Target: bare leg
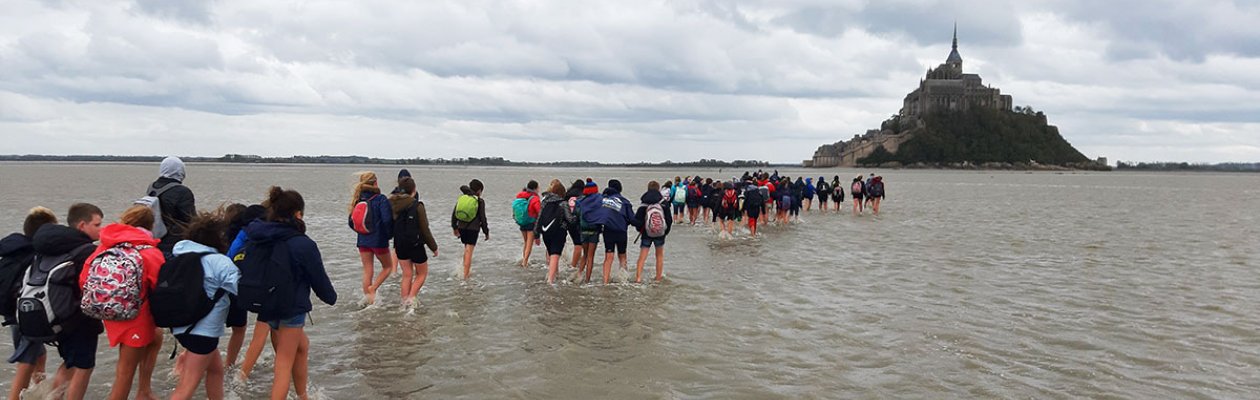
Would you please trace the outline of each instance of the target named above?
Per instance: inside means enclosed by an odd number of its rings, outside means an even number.
[[[272,332],[272,343],[275,351],[274,378],[270,398],[274,400],[284,400],[287,396],[289,387],[293,380],[295,363],[301,340],[302,328],[294,328],[282,327]]]
[[[475,246],[471,245],[465,245],[463,260],[464,278],[465,280],[469,279],[472,259],[473,253]]]
[[[528,268],[529,257],[531,256],[534,239],[534,233],[531,229],[531,231],[525,231],[521,232],[522,237],[524,242],[522,255],[523,254],[520,266],[523,268]]]
[[[407,298],[413,301],[417,297],[419,292],[422,288],[426,281],[428,273],[428,264],[427,262],[413,265],[414,272],[412,280],[410,291],[407,296]]]
[[[362,290],[365,300],[369,298],[371,294],[371,287],[374,275],[373,256],[370,251],[359,251],[363,273],[362,280]]]
[[[575,244],[573,251],[571,267],[576,268],[580,268],[579,263],[583,261],[583,244]]]
[[[270,326],[263,322],[256,322],[253,335],[240,371],[241,381],[248,380],[252,369],[260,357],[268,338],[270,334]]]
[[[595,249],[597,245],[593,243],[583,244],[584,248],[585,246],[584,255],[583,267],[585,275],[584,283],[589,283],[593,272],[593,265],[595,254]]]
[[[656,274],[655,281],[659,282],[663,280],[664,248],[659,246],[655,248],[656,264]]]
[[[218,359],[218,353],[216,351],[211,354],[203,355],[195,354],[186,352],[183,369],[181,372],[178,384],[171,396],[171,400],[182,400],[191,399],[194,395],[203,377],[206,373],[211,363],[211,357]],[[207,393],[209,398],[218,400],[222,398],[222,372],[220,367],[220,394],[217,398]],[[209,392],[210,383],[207,381],[207,392]]]
[[[137,399],[157,399],[152,390],[152,377],[163,342],[163,336],[160,328],[155,328],[155,336],[153,340],[145,349],[145,353],[139,365],[139,377],[137,391]]]
[[[370,289],[370,296],[371,302],[375,302],[376,293],[379,288],[385,282],[395,269],[395,264],[392,254],[388,252],[381,254],[377,254],[376,257],[383,267],[380,275],[375,278]]]
[[[241,347],[243,346],[246,330],[244,326],[240,327],[231,327],[231,333],[228,344],[227,353],[226,365],[235,365],[237,359],[239,355]]]
[[[879,214],[881,200],[883,199],[879,198],[875,198],[872,203],[872,210],[875,215]]]
[[[37,365],[35,364],[28,364],[20,362],[16,364],[16,371],[11,386],[9,397],[12,400],[16,400],[20,398],[20,393],[28,387],[32,380],[33,375],[35,374]]]
[[[129,398],[132,384],[137,368],[146,354],[147,348],[137,348],[124,345],[119,345],[119,357],[117,361],[115,379],[109,397],[110,400],[125,400]]]
[[[547,283],[550,284],[554,283],[555,277],[558,271],[558,267],[560,255],[548,255],[548,264]]]
[[[412,281],[414,274],[414,264],[409,260],[401,260],[400,258],[399,262],[402,278],[400,286],[401,286],[401,291],[400,298],[403,305],[407,305],[410,298],[409,295],[411,291]]]
[[[611,270],[614,254],[613,252],[606,252],[603,264],[603,283],[606,285],[610,283],[611,274]]]
[[[643,270],[648,254],[649,248],[640,247],[640,253],[638,259],[636,263],[636,269],[635,280],[637,284],[642,282],[641,278]]]
[[[206,386],[207,397],[211,400],[220,400],[224,398],[224,365],[217,351],[210,354],[211,360],[210,364],[206,372]]]
[[[296,393],[299,399],[305,400],[308,398],[307,391],[308,384],[309,350],[309,339],[304,330],[300,330],[300,334],[301,340],[298,347],[294,363],[293,378]]]
[[[93,369],[88,369],[70,368],[72,376],[64,398],[70,400],[81,400],[85,397],[87,389],[89,385]]]

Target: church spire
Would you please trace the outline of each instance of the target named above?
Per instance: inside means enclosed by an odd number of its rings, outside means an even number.
[[[954,25],[954,30],[952,50],[947,58],[946,63],[956,68],[961,69],[962,63],[962,59],[958,51],[957,26],[956,21]]]

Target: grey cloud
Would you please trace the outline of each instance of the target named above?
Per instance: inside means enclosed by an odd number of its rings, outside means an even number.
[[[1108,55],[1115,60],[1152,57],[1161,54],[1174,59],[1199,62],[1211,54],[1233,54],[1248,57],[1260,57],[1260,3],[1249,1],[1217,0],[1191,1],[1160,0],[1156,1],[1123,0],[1102,2],[1083,0],[1049,2],[1045,7],[1079,23],[1101,26],[1109,35]]]
[[[160,17],[173,18],[181,20],[203,24],[209,24],[212,18],[211,9],[215,0],[135,0],[137,9],[143,13]]]
[[[947,0],[913,1],[900,0],[871,2],[857,6],[835,5],[819,5],[799,9],[776,18],[773,22],[800,32],[831,37],[839,36],[848,29],[858,29],[878,34],[903,36],[921,45],[948,45],[952,38],[952,22],[957,21],[961,40],[970,45],[999,46],[1016,46],[1022,42],[1021,28],[1018,15],[1010,2],[993,0],[977,1]]]

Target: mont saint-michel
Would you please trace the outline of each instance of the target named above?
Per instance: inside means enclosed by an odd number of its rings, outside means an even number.
[[[905,96],[900,110],[876,129],[871,129],[862,135],[854,135],[852,139],[824,145],[818,148],[811,159],[803,162],[808,167],[863,166],[948,166],[987,165],[997,167],[1016,165],[1048,165],[1081,168],[1095,168],[1106,164],[1091,162],[1062,138],[1056,127],[1048,124],[1045,114],[1026,106],[1015,106],[1011,95],[1003,94],[1000,89],[986,85],[978,74],[964,72],[962,56],[959,52],[957,30],[955,26],[952,48],[944,63],[934,68],[929,68],[917,87]]]

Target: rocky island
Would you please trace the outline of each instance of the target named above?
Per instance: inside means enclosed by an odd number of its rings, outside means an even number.
[[[1002,94],[1000,89],[985,85],[979,75],[963,72],[963,61],[958,51],[957,29],[955,26],[952,50],[944,63],[928,71],[917,88],[905,96],[901,110],[882,123],[879,129],[872,129],[849,140],[824,145],[818,148],[811,159],[803,162],[806,167],[866,166],[940,168],[1053,169],[1107,169],[1105,158],[1091,161],[1064,140],[1055,126],[1049,125],[1045,115],[1028,107],[1014,106],[1011,95]]]

